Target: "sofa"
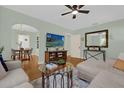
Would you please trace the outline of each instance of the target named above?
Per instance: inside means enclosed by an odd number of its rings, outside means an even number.
[[[123,79],[124,75],[124,71],[123,74],[116,73],[109,71],[105,70],[103,71],[102,71],[97,75],[96,76],[91,82],[88,87],[89,88],[124,88],[124,77]]]
[[[0,74],[1,72],[0,79],[0,88],[33,88],[33,86],[29,83],[29,79],[25,72],[24,71],[21,67],[21,62],[19,61],[8,61],[10,62],[6,62],[6,64],[8,68],[9,71],[6,72],[0,63]]]
[[[77,65],[78,73],[78,77],[89,82],[90,83],[88,87],[91,88],[104,88],[113,87],[111,88],[118,87],[124,87],[124,78],[123,80],[124,75],[124,71],[119,70],[113,67],[113,66],[118,58],[119,59],[120,59],[124,60],[124,52],[123,54],[121,53],[117,59],[105,60],[107,61],[105,62],[101,60],[86,60],[86,61],[81,63]]]

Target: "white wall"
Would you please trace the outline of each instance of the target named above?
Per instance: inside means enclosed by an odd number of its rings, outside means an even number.
[[[84,39],[84,34],[85,32],[89,32],[101,30],[108,29],[109,33],[109,46],[106,50],[107,54],[107,57],[112,58],[116,58],[119,54],[120,52],[124,52],[124,18],[123,20],[119,20],[117,21],[111,22],[96,26],[83,29],[82,29],[75,31],[74,35],[75,34],[81,34]],[[82,45],[83,45],[82,47],[84,48],[84,44],[86,42],[82,41]]]

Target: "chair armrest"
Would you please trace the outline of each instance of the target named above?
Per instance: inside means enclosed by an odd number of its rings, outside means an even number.
[[[28,76],[27,75],[24,71],[23,69],[19,68],[18,69],[12,70],[7,72],[7,74],[4,78],[0,79],[0,88],[8,88],[18,86],[20,84],[25,83],[23,82],[28,82],[29,80]]]
[[[5,62],[8,68],[8,70],[17,69],[17,68],[21,68],[21,61],[17,60],[18,61],[9,61]]]

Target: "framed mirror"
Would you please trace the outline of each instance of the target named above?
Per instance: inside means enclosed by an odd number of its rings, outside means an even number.
[[[108,48],[108,30],[106,30],[108,29],[104,30],[92,32],[85,33],[85,47],[92,48],[90,47],[95,48]]]

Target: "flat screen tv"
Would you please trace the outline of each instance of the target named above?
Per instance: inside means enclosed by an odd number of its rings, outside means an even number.
[[[53,34],[49,33],[47,33],[46,36],[46,47],[64,47],[64,36],[60,35]]]

